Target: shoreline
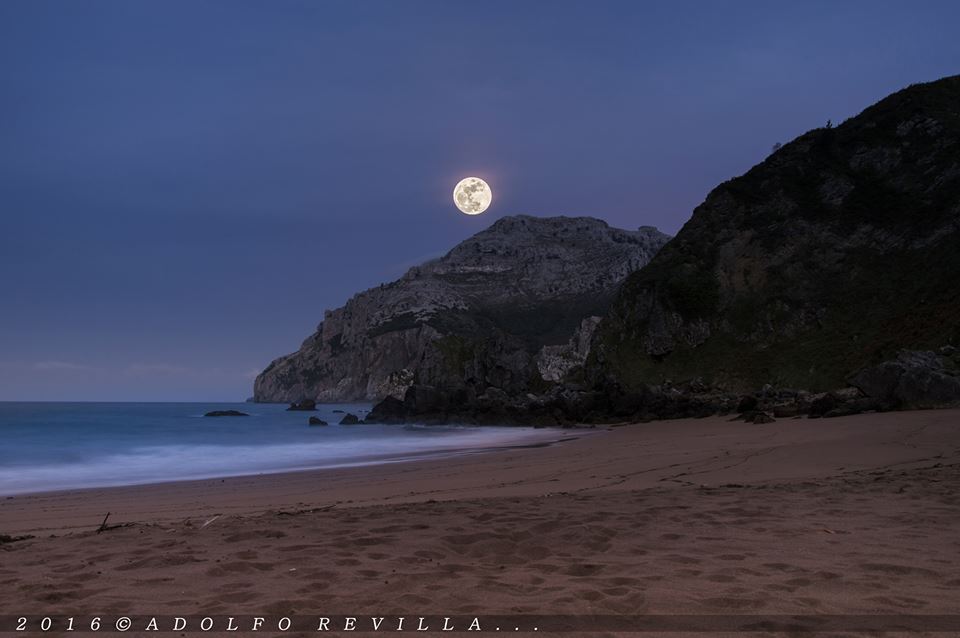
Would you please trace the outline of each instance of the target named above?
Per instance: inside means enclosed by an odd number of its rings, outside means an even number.
[[[518,442],[495,446],[468,447],[449,450],[431,450],[399,456],[381,456],[373,460],[360,462],[348,461],[341,465],[283,470],[245,474],[115,485],[46,490],[0,495],[0,520],[4,521],[0,534],[15,535],[63,534],[93,529],[87,523],[103,507],[118,506],[122,511],[103,510],[103,514],[110,512],[110,524],[153,524],[173,519],[162,513],[155,518],[146,510],[139,509],[136,503],[143,500],[161,505],[163,510],[178,512],[168,515],[174,518],[199,494],[212,493],[208,498],[215,499],[227,492],[226,508],[244,515],[254,515],[272,510],[247,503],[235,493],[251,490],[266,503],[276,491],[284,493],[286,505],[303,505],[305,501],[290,502],[286,487],[296,493],[301,487],[329,478],[358,484],[373,477],[383,478],[396,474],[387,468],[419,464],[418,470],[430,470],[435,465],[445,468],[461,460],[522,450],[542,449],[600,434],[603,428],[543,428],[531,433],[530,442]],[[339,506],[363,506],[351,500],[334,503]],[[23,527],[24,521],[42,521],[39,527]],[[17,518],[27,510],[26,518]]]
[[[204,419],[201,410],[180,404],[132,404],[127,408],[112,404],[83,408],[66,404],[60,407],[47,403],[0,410],[0,430],[8,437],[0,469],[0,498],[25,494],[80,489],[138,485],[189,480],[212,480],[229,477],[399,462],[424,457],[460,454],[475,449],[500,447],[561,438],[550,430],[507,427],[430,427],[378,425],[339,425],[336,411],[319,412],[332,427],[307,427],[307,418],[296,412],[260,410],[243,419]]]
[[[149,524],[194,517],[231,514],[250,515],[276,510],[321,507],[355,508],[370,505],[417,502],[440,498],[527,496],[562,488],[583,491],[605,490],[619,484],[624,489],[647,489],[668,482],[683,484],[686,476],[738,483],[784,479],[825,478],[851,470],[865,470],[895,462],[909,464],[915,455],[910,446],[885,443],[880,437],[903,438],[905,423],[925,423],[920,428],[941,428],[940,436],[950,438],[949,422],[960,422],[960,410],[927,410],[856,415],[834,419],[782,419],[772,424],[754,425],[719,417],[659,421],[594,428],[538,430],[546,441],[481,449],[471,449],[394,462],[138,484],[23,493],[0,497],[1,534],[58,534],[95,529],[109,511],[111,524]],[[561,466],[571,468],[584,465],[616,474],[613,483],[590,485],[592,476],[579,471],[560,471]],[[820,450],[815,456],[792,460],[784,453],[791,445]],[[734,446],[715,453],[706,441]],[[723,460],[737,454],[747,455],[728,468]],[[509,481],[496,481],[494,475],[509,477]],[[672,471],[685,466],[686,472]]]
[[[793,419],[758,425],[713,418],[627,425],[565,443],[397,464],[217,480],[53,493],[0,500],[0,535],[34,534],[34,538],[0,544],[5,611],[12,614],[223,615],[302,616],[313,614],[437,616],[569,614],[629,616],[639,614],[952,614],[960,571],[960,410],[872,414],[824,420]],[[96,532],[109,510],[108,530]]]
[[[0,500],[16,497],[35,496],[57,493],[69,493],[93,490],[109,490],[117,488],[128,488],[158,486],[182,483],[201,482],[309,472],[336,470],[359,467],[366,467],[451,458],[474,454],[490,453],[505,450],[547,446],[571,440],[585,435],[583,431],[595,429],[585,427],[572,429],[554,428],[545,428],[529,433],[529,441],[518,440],[496,444],[480,444],[449,448],[430,448],[419,451],[409,451],[396,453],[346,457],[340,461],[331,461],[327,464],[308,467],[297,467],[281,468],[256,472],[220,474],[205,476],[192,476],[162,480],[153,480],[103,485],[90,485],[67,488],[40,489],[11,493],[0,493]],[[580,431],[580,434],[568,434],[572,431]],[[565,437],[560,436],[560,432],[567,433]],[[510,426],[504,428],[517,429]],[[488,428],[492,426],[478,426]]]

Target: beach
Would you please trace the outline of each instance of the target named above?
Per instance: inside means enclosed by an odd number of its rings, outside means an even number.
[[[764,426],[714,417],[551,432],[553,443],[402,463],[161,484],[17,495],[0,501],[0,534],[34,537],[0,545],[0,579],[4,614],[85,614],[274,615],[335,614],[452,615],[835,614],[954,614],[960,574],[960,409],[869,414],[830,419],[782,419]],[[109,529],[96,532],[107,512]]]

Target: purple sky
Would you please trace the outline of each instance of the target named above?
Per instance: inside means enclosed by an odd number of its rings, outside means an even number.
[[[765,158],[772,146],[831,120],[839,122],[900,87],[960,72],[960,2],[734,2],[382,1],[96,1],[3,0],[0,8],[0,400],[241,400],[251,394],[252,376],[275,356],[294,350],[329,308],[342,304],[352,293],[397,277],[409,266],[443,252],[504,214],[592,215],[624,228],[650,224],[674,234],[711,188]],[[495,191],[489,212],[469,218],[454,209],[449,192],[460,176],[484,176]]]

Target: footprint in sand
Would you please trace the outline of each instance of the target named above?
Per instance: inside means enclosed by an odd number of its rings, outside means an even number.
[[[330,582],[324,581],[320,581],[318,582],[313,582],[297,590],[297,593],[306,595],[327,590],[331,586]]]
[[[785,584],[796,588],[810,586],[813,582],[808,579],[804,578],[794,578],[789,580],[785,581]]]
[[[713,609],[726,610],[734,610],[738,611],[762,609],[766,604],[769,597],[764,596],[753,598],[725,597],[713,597],[704,599],[699,602]]]
[[[191,554],[180,554],[178,555],[170,555],[156,556],[131,562],[125,565],[117,566],[114,570],[123,571],[141,569],[153,569],[173,566],[177,566],[192,563],[205,562],[204,560],[196,558]]]
[[[258,597],[258,593],[247,591],[240,592],[237,592],[218,595],[218,601],[226,603],[244,603],[252,601]]]
[[[286,537],[286,533],[278,530],[254,530],[256,531],[244,532],[223,537],[226,543],[232,543],[250,540],[261,540],[267,538],[282,538]]]
[[[361,564],[361,561],[351,558],[343,558],[345,559],[340,559],[334,562],[338,566],[346,566],[350,567],[355,566]]]
[[[245,574],[270,571],[274,569],[275,565],[271,563],[259,563],[236,561],[238,562],[223,563],[206,571],[207,575],[213,577],[221,577],[236,574]]]
[[[364,547],[386,545],[394,542],[396,537],[388,536],[360,536],[362,537],[348,539],[350,543]]]
[[[888,608],[897,609],[906,609],[915,610],[927,607],[929,604],[925,601],[909,597],[899,596],[877,596],[866,599]]]
[[[563,573],[570,576],[582,577],[585,576],[591,576],[597,574],[601,569],[600,565],[590,564],[576,564],[567,568]]]
[[[889,563],[864,563],[859,566],[865,570],[873,572],[878,572],[895,575],[904,575],[913,574],[937,577],[941,575],[937,572],[932,570]]]
[[[745,560],[746,556],[741,554],[722,554],[717,557],[718,559],[728,561],[740,561]]]

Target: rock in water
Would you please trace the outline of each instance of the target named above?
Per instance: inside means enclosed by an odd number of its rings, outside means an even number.
[[[287,408],[287,411],[316,411],[316,401],[309,399],[305,399],[298,402],[294,402],[289,405],[291,406]]]
[[[316,416],[311,416],[308,421],[308,424],[312,426],[325,426],[329,424]]]
[[[276,359],[256,378],[254,392],[257,402],[290,402],[308,396],[324,402],[376,400],[389,395],[401,400],[414,382],[442,387],[469,371],[499,386],[524,386],[542,373],[554,379],[585,359],[594,322],[581,325],[584,318],[603,315],[621,282],[632,272],[647,263],[669,238],[650,226],[632,232],[609,227],[605,222],[588,217],[505,217],[460,244],[444,256],[411,269],[401,279],[355,295],[344,307],[326,312],[323,321],[296,353]]]
[[[219,417],[242,416],[249,416],[248,414],[240,411],[234,410],[216,410],[208,412],[203,416],[208,417]]]
[[[360,423],[360,419],[355,415],[351,413],[348,413],[341,419],[340,424],[343,425],[352,425]]]
[[[404,402],[391,395],[387,395],[383,400],[376,404],[363,421],[367,423],[380,423],[384,424],[399,423],[403,423],[408,412],[405,407]]]

